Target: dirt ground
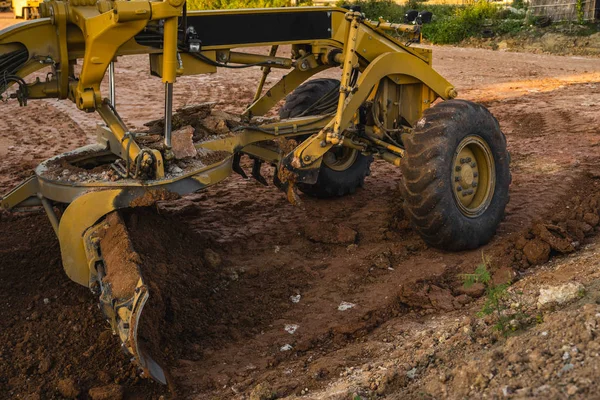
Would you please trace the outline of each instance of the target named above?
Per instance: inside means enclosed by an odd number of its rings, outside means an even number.
[[[11,12],[0,12],[0,29],[2,29],[11,25],[15,23],[14,14]]]
[[[595,364],[600,348],[597,332],[600,247],[596,236],[600,203],[600,59],[494,52],[485,49],[434,48],[434,67],[458,87],[460,97],[484,103],[499,120],[511,150],[513,182],[505,220],[491,243],[477,251],[448,253],[428,248],[404,220],[398,188],[399,170],[383,162],[375,162],[363,190],[342,199],[324,201],[303,197],[303,207],[292,207],[274,186],[265,187],[235,176],[209,190],[125,216],[136,250],[159,277],[172,280],[171,268],[186,272],[187,282],[178,290],[159,294],[170,299],[171,318],[163,336],[171,339],[161,344],[181,399],[258,399],[303,397],[308,399],[433,398],[570,397],[589,398],[600,375]],[[139,377],[97,307],[97,298],[86,288],[69,281],[62,269],[58,244],[46,216],[39,212],[0,214],[0,393],[10,398],[170,398],[167,388]],[[21,108],[14,102],[0,104],[4,117],[0,122],[0,192],[8,191],[30,173],[31,168],[50,156],[93,142],[97,115],[82,113],[67,101],[43,100]],[[491,269],[496,279],[512,278],[534,323],[505,340],[492,330],[493,320],[475,316],[482,305],[482,287],[464,289],[459,273],[473,272],[483,253],[493,258]],[[117,63],[117,108],[132,130],[161,115],[163,96],[160,80],[149,77],[146,57],[125,57]],[[181,78],[175,87],[176,107],[213,100],[221,110],[238,112],[250,102],[259,73],[258,69],[221,71],[215,75]],[[581,283],[575,304],[539,310],[535,307],[540,288],[574,281]],[[543,236],[548,231],[561,232],[561,241]],[[272,82],[283,73],[277,70],[268,80]]]

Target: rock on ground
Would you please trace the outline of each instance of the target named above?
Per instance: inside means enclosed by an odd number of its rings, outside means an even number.
[[[188,125],[176,131],[172,132],[172,150],[174,154],[175,158],[180,159],[191,157],[195,157],[197,154],[197,152],[193,142],[193,137],[194,131],[193,127]]]
[[[528,262],[532,265],[538,265],[547,262],[550,256],[550,252],[551,248],[549,244],[539,239],[534,239],[526,244],[523,249],[523,252]]]
[[[584,289],[584,286],[578,282],[570,282],[563,285],[544,288],[540,288],[540,293],[537,304],[539,309],[555,305],[565,304],[576,299]]]
[[[274,398],[275,394],[272,388],[268,384],[260,383],[256,385],[250,394],[250,400],[270,400]]]

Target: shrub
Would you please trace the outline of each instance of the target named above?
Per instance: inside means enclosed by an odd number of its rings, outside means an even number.
[[[479,35],[486,21],[495,19],[499,10],[497,6],[484,0],[480,0],[470,5],[455,8],[453,15],[443,17],[433,23],[423,27],[423,36],[432,43],[447,44],[460,42],[468,37]]]
[[[498,34],[511,33],[522,29],[522,21],[523,17],[503,10],[498,6],[485,0],[477,0],[467,5],[453,5],[431,4],[417,0],[410,0],[404,5],[399,5],[390,0],[359,0],[350,4],[361,6],[363,13],[370,19],[375,19],[382,17],[393,22],[402,22],[406,10],[413,9],[421,11],[426,10],[433,13],[432,23],[423,26],[423,37],[430,42],[438,44],[448,44],[457,43],[471,36],[479,36],[484,29],[488,29]],[[347,2],[341,1],[337,5],[342,5]]]

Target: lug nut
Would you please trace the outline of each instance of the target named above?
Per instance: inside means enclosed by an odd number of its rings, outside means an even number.
[[[460,170],[461,172],[461,166],[456,166],[455,171],[459,172]]]
[[[467,163],[471,162],[472,159],[469,157],[467,157],[466,160]]]
[[[455,182],[459,182],[461,179],[461,177],[459,176],[455,176]]]
[[[461,158],[460,161],[461,164],[464,164],[465,163],[465,159],[463,158]]]
[[[474,172],[473,175],[474,178],[477,178],[478,177],[478,173],[476,172]]]
[[[462,187],[460,186],[458,186],[457,189],[457,191],[460,191],[458,192],[462,191]]]
[[[471,165],[471,167],[475,168],[476,167],[476,163],[474,162],[473,162],[469,165]]]
[[[473,188],[477,187],[477,182],[472,182],[472,186]]]

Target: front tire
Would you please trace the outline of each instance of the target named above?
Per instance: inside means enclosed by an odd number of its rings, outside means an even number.
[[[509,200],[509,187],[511,180],[509,166],[510,156],[506,148],[506,140],[497,121],[487,109],[479,104],[462,100],[448,100],[425,111],[412,133],[403,135],[402,139],[405,146],[406,155],[401,164],[403,179],[400,186],[404,199],[405,214],[427,244],[433,247],[454,251],[474,249],[490,241],[503,217],[506,205]]]
[[[342,196],[354,193],[356,189],[363,186],[365,177],[370,174],[370,166],[373,160],[373,156],[365,156],[356,150],[344,147],[334,147],[324,155],[316,183],[312,184],[298,183],[297,188],[307,195],[319,198],[326,198]],[[318,102],[323,96],[339,95],[340,82],[335,79],[322,78],[308,81],[298,87],[286,98],[286,102],[279,112],[280,118],[292,118],[304,115],[314,115],[309,108]],[[334,108],[337,108],[337,101],[330,105]],[[305,137],[298,137],[302,141],[309,137]]]

